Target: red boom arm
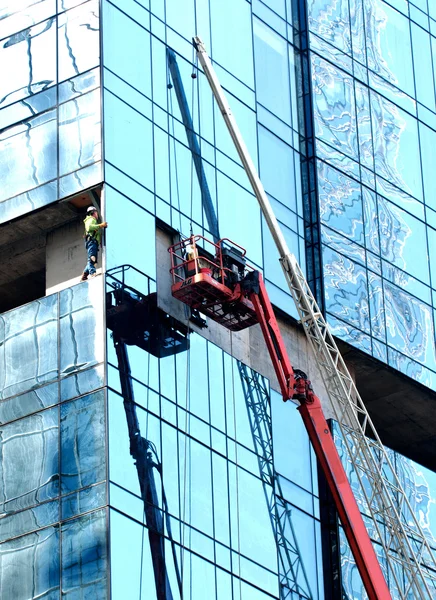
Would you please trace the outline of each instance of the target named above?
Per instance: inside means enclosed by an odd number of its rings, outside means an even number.
[[[302,417],[311,442],[330,489],[345,533],[349,543],[364,585],[370,600],[391,600],[391,595],[350,485],[321,406],[320,400],[313,392],[310,381],[299,371],[293,371],[261,274],[259,272],[258,279],[248,292],[249,298],[254,306],[280,386],[284,401],[294,398],[300,401],[299,411]]]

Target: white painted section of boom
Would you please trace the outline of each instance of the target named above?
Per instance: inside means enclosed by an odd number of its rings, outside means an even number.
[[[393,596],[402,600],[436,600],[436,559],[391,462],[384,448],[325,320],[319,308],[296,258],[289,250],[271,206],[203,44],[198,36],[193,41],[200,62],[241,160],[279,252],[281,264],[308,340],[315,354],[341,433],[347,456],[359,480],[365,501],[360,510],[371,517],[372,536],[383,548],[381,559],[382,567],[386,559],[386,570],[385,575]]]

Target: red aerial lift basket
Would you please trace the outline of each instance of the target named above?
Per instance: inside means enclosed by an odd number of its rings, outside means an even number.
[[[215,243],[199,235],[192,236],[173,245],[169,249],[171,260],[171,272],[173,280],[171,291],[174,297],[233,331],[238,331],[256,324],[258,320],[253,305],[244,292],[242,282],[246,274],[253,270],[245,261],[245,249],[224,238]]]

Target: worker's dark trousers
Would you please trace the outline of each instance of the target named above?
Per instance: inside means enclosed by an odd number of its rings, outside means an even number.
[[[98,245],[97,241],[93,239],[88,239],[85,243],[88,258],[86,266],[84,270],[84,274],[92,275],[96,273],[95,263],[97,263],[98,255]],[[91,261],[91,257],[95,257],[95,262]]]

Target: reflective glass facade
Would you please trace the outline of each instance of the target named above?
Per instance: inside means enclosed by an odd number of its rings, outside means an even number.
[[[325,304],[331,327],[336,335],[435,390],[436,361],[434,327],[435,275],[434,257],[436,217],[433,149],[436,139],[436,116],[434,63],[436,43],[436,16],[433,2],[420,1],[348,0],[331,3],[324,0],[309,0],[308,5],[308,22],[310,33],[313,102],[325,298]]]
[[[432,388],[435,363],[431,260],[434,204],[430,159],[435,113],[434,80],[429,78],[436,27],[436,12],[427,3],[372,0],[306,1],[310,38],[304,65],[302,3],[278,0],[26,0],[16,4],[0,0],[0,223],[38,215],[37,210],[102,184],[101,209],[108,226],[102,260],[107,274],[0,314],[0,595],[7,600],[51,599],[244,600],[330,600],[332,574],[327,565],[317,466],[303,423],[292,403],[283,404],[269,382],[199,334],[191,332],[189,351],[159,358],[136,345],[125,345],[128,361],[121,365],[116,337],[105,323],[105,303],[121,277],[135,296],[159,293],[160,258],[155,239],[168,226],[173,233],[228,237],[247,249],[248,262],[263,271],[272,303],[287,314],[296,317],[273,242],[205,78],[195,60],[190,38],[197,33],[204,41],[291,250],[314,284],[324,283],[326,310],[335,334]],[[436,531],[432,510],[436,487],[433,475],[396,456],[427,532]],[[348,598],[366,598],[347,545],[340,540],[341,579]],[[309,151],[312,117],[316,154]],[[322,240],[322,263],[312,250]],[[131,389],[126,391],[126,372],[131,371]],[[198,147],[192,156],[192,131]]]
[[[0,195],[0,223],[49,204],[101,181],[101,135],[99,1],[95,0],[86,2],[62,0],[26,0],[18,3],[0,2],[0,156],[2,187]]]

